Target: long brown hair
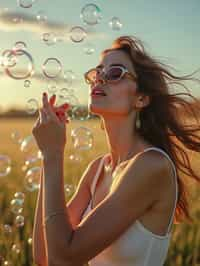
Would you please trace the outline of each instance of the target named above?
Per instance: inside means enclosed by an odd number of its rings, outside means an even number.
[[[121,50],[128,54],[132,62],[138,78],[137,83],[138,91],[146,95],[149,95],[151,100],[149,105],[143,108],[140,112],[141,127],[137,129],[139,134],[146,140],[153,145],[159,147],[168,153],[175,165],[177,171],[178,191],[178,200],[175,213],[174,222],[177,223],[187,219],[190,224],[193,220],[190,214],[188,201],[189,197],[187,184],[184,179],[182,173],[200,183],[200,178],[192,169],[187,151],[184,149],[184,145],[188,149],[193,151],[200,152],[200,138],[197,133],[200,132],[200,125],[198,116],[200,107],[199,100],[193,96],[191,94],[183,81],[194,81],[199,82],[199,79],[193,77],[195,72],[189,75],[181,76],[176,76],[168,69],[173,68],[154,58],[147,53],[140,39],[130,36],[121,36],[114,41],[112,47],[103,51],[102,55],[114,50]],[[187,93],[172,93],[176,86],[180,86],[186,89]],[[190,122],[192,118],[196,123],[190,125],[185,123],[188,119]],[[185,96],[189,97],[189,101],[179,96]]]

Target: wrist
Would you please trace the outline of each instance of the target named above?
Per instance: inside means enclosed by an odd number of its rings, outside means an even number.
[[[43,161],[45,162],[54,161],[59,159],[60,160],[64,158],[64,151],[60,150],[56,150],[58,151],[51,152],[47,152],[43,153]]]

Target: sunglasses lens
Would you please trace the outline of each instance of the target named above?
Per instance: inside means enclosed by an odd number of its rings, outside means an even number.
[[[120,79],[122,74],[122,69],[120,68],[114,67],[116,68],[112,67],[114,68],[109,69],[107,73],[106,74],[107,81],[108,80],[112,81]]]

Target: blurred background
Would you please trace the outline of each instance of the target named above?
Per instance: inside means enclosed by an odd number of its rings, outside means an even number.
[[[32,258],[32,233],[37,194],[40,186],[41,154],[37,147],[31,132],[34,123],[38,114],[38,109],[41,105],[41,97],[44,90],[50,95],[55,93],[57,97],[57,105],[67,101],[72,105],[68,113],[71,119],[67,129],[67,144],[65,153],[64,176],[66,201],[70,200],[76,189],[81,176],[86,168],[89,162],[98,156],[108,152],[108,148],[105,133],[101,128],[98,117],[88,112],[89,94],[89,89],[83,78],[85,72],[99,63],[101,51],[111,46],[114,39],[122,35],[132,35],[140,39],[149,53],[154,57],[165,63],[174,67],[174,73],[178,75],[190,74],[196,71],[194,77],[200,78],[199,70],[200,40],[199,28],[200,22],[200,0],[173,0],[163,1],[125,0],[95,1],[89,2],[82,0],[60,0],[56,1],[40,0],[0,0],[0,139],[0,265],[30,266],[34,264]],[[193,224],[184,223],[175,225],[168,255],[165,266],[200,266],[200,238],[199,221],[200,217],[199,198],[199,187],[187,180],[191,195],[190,199],[192,216],[194,220]],[[190,93],[197,98],[197,102],[191,104],[199,104],[200,90],[198,83],[187,83]],[[200,156],[188,150],[194,170],[199,171]]]

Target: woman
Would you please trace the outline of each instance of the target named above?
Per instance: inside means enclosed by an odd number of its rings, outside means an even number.
[[[64,197],[63,180],[63,153],[66,142],[65,129],[65,117],[59,117],[63,113],[60,109],[56,116],[52,98],[49,104],[47,95],[43,95],[43,107],[40,111],[40,118],[32,131],[43,154],[43,175],[41,175],[41,188],[39,193],[34,226],[33,243],[34,260],[39,265],[69,265],[77,266],[87,264],[98,266],[159,266],[163,265],[166,258],[172,232],[173,222],[178,223],[185,218],[192,222],[189,212],[184,181],[177,169],[199,182],[198,176],[193,172],[186,152],[182,146],[194,151],[200,151],[199,124],[196,107],[177,95],[188,96],[196,100],[190,93],[170,93],[174,85],[183,85],[182,80],[196,80],[189,76],[179,77],[172,74],[165,65],[147,54],[141,42],[135,38],[123,36],[114,41],[112,48],[104,51],[99,65],[85,74],[85,79],[90,85],[91,96],[88,108],[91,112],[100,116],[102,120],[102,126],[105,130],[110,152],[92,161],[82,176],[76,192],[72,199],[66,205]],[[189,115],[196,120],[197,126],[184,123]]]

